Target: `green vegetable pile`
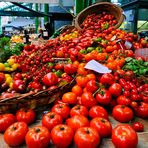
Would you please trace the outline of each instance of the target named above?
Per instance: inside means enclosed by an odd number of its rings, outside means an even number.
[[[0,62],[4,62],[8,59],[9,59],[10,56],[15,55],[20,55],[22,50],[23,50],[24,46],[24,44],[20,43],[16,43],[12,48],[10,38],[4,37],[2,38],[0,38]]]
[[[148,62],[146,62],[140,59],[141,60],[138,60],[134,58],[129,57],[125,59],[126,62],[123,68],[125,70],[132,70],[136,76],[148,76]]]

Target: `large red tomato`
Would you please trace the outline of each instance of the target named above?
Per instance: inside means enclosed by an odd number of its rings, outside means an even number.
[[[104,108],[100,106],[93,106],[89,111],[89,115],[91,118],[100,117],[104,118],[108,120],[108,114],[106,110]]]
[[[25,140],[25,137],[28,131],[28,127],[26,123],[24,122],[17,122],[8,127],[4,134],[4,139],[6,143],[10,146],[18,146],[22,144]]]
[[[122,91],[122,89],[121,85],[117,83],[113,83],[109,88],[110,93],[114,96],[120,96]]]
[[[65,103],[72,104],[76,104],[77,102],[77,97],[75,93],[71,92],[69,92],[65,93],[62,97],[62,101]]]
[[[61,115],[62,118],[65,119],[69,116],[70,112],[70,107],[63,103],[59,103],[61,104],[57,104],[52,107],[51,111],[56,113],[60,115]]]
[[[47,74],[43,77],[43,79],[42,80],[45,85],[48,86],[56,85],[58,83],[58,79],[57,75],[51,72]]]
[[[113,75],[109,73],[106,73],[102,75],[100,79],[100,82],[103,84],[107,84],[112,85],[114,82],[114,76]]]
[[[37,126],[32,128],[27,132],[27,133],[25,138],[27,147],[30,148],[44,148],[48,147],[48,146],[50,142],[50,134],[47,128],[42,126]]]
[[[101,91],[96,94],[96,98],[99,104],[103,105],[107,105],[111,102],[112,98],[111,94],[108,90],[104,89],[101,90]]]
[[[118,105],[114,107],[112,113],[113,117],[118,121],[123,122],[128,122],[133,119],[133,115],[134,117],[133,112],[129,107],[128,107],[124,105]]]
[[[74,141],[78,148],[96,148],[100,143],[100,137],[96,129],[89,127],[83,127],[79,128],[76,132],[74,137]]]
[[[48,112],[50,113],[45,114],[42,119],[42,125],[46,127],[46,129],[47,127],[49,131],[51,131],[53,127],[59,124],[62,124],[63,120],[61,116],[61,115],[58,114],[53,112]]]
[[[5,132],[5,131],[9,126],[15,122],[15,116],[12,114],[2,114],[4,115],[0,115],[0,132]]]
[[[82,115],[87,117],[88,115],[88,110],[85,106],[79,105],[74,106],[71,110],[70,113],[70,115],[71,117],[77,115]]]
[[[132,125],[132,128],[137,132],[143,132],[144,128],[144,125],[142,123],[137,121],[138,122],[134,122]]]
[[[112,140],[113,144],[117,147],[115,148],[136,148],[138,143],[138,138],[137,134],[130,125],[119,125],[113,129],[112,134]]]
[[[76,115],[66,120],[67,125],[71,127],[72,128],[74,132],[79,128],[81,127],[85,127],[89,126],[89,122],[87,118],[85,116],[81,115]]]
[[[90,92],[86,92],[82,94],[81,99],[81,104],[86,107],[89,108],[90,108],[97,104],[97,102],[95,98],[94,98],[92,93]]]
[[[73,139],[74,135],[74,133],[71,127],[68,126],[63,124],[60,124],[56,126],[52,129],[51,133],[51,137],[53,144],[57,146],[58,147],[68,147],[71,143]]]
[[[30,109],[21,109],[16,112],[16,117],[17,121],[22,122],[20,121],[27,123],[28,125],[34,122],[35,118],[35,114],[34,110]]]
[[[111,123],[107,120],[103,118],[99,117],[95,117],[97,118],[92,119],[90,123],[90,127],[95,128],[98,132],[101,137],[107,137],[111,136],[112,128],[112,127]]]

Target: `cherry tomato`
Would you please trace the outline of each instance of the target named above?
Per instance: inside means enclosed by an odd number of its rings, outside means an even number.
[[[113,83],[109,88],[110,93],[114,96],[120,96],[122,91],[122,89],[121,85],[117,83]]]
[[[144,125],[140,122],[136,121],[138,122],[134,122],[132,125],[132,128],[137,132],[143,132],[144,130]]]
[[[9,126],[15,122],[15,120],[16,120],[14,115],[12,114],[3,114],[1,115],[0,116],[0,132],[5,132],[5,131]]]
[[[62,124],[63,120],[61,116],[61,115],[58,114],[53,112],[50,112],[46,114],[42,117],[42,125],[46,127],[46,129],[47,127],[49,131],[51,131],[53,127],[59,124]]]
[[[110,92],[108,90],[104,89],[103,89],[96,94],[96,98],[99,104],[104,105],[108,105],[111,101],[112,97]]]
[[[19,110],[16,112],[16,117],[17,121],[22,122],[20,121],[24,122],[29,125],[30,124],[34,122],[35,118],[35,114],[34,110],[30,109],[23,109],[23,108]]]
[[[100,79],[100,83],[105,84],[107,84],[112,85],[114,82],[114,76],[113,75],[109,73],[106,73],[102,75]]]
[[[92,73],[85,75],[88,77],[89,81],[92,80],[96,80],[96,75]]]
[[[86,92],[82,94],[81,99],[81,104],[86,107],[88,108],[92,108],[91,107],[97,104],[97,102],[95,98],[93,96],[91,92]]]
[[[136,148],[138,143],[138,138],[137,134],[130,125],[119,125],[115,127],[112,132],[112,141],[116,148]]]
[[[61,115],[62,118],[65,119],[69,116],[70,112],[70,107],[63,103],[58,104],[54,105],[51,109],[51,111],[56,113],[60,115]]]
[[[47,128],[42,126],[35,126],[37,127],[30,128],[30,129],[27,133],[25,138],[27,147],[30,148],[36,148],[34,147],[39,148],[44,148],[48,147],[48,146],[50,142],[50,134]]]
[[[111,136],[112,128],[112,127],[111,123],[107,120],[103,118],[99,117],[95,117],[97,118],[93,118],[90,123],[90,127],[95,128],[98,132],[101,137],[107,137]]]
[[[74,106],[71,110],[70,113],[70,115],[71,117],[77,115],[82,115],[87,117],[88,115],[88,110],[85,106],[79,105]]]
[[[74,135],[74,133],[71,127],[68,126],[63,124],[60,124],[56,126],[52,129],[51,133],[51,137],[53,144],[57,146],[58,147],[68,147],[71,143],[73,139]]]
[[[67,125],[71,127],[72,128],[74,132],[79,128],[81,127],[85,127],[89,126],[89,122],[87,118],[85,116],[81,115],[76,115],[66,120]]]
[[[93,106],[89,111],[89,115],[91,118],[100,117],[104,118],[108,120],[108,114],[106,110],[104,108],[100,106]]]
[[[62,97],[62,101],[65,103],[72,104],[76,104],[77,102],[77,97],[75,93],[71,92],[69,92],[65,93]]]
[[[118,121],[123,122],[128,122],[133,119],[133,111],[128,107],[124,105],[118,105],[114,107],[112,113],[113,117]]]
[[[89,127],[83,127],[79,128],[76,132],[74,136],[74,141],[78,148],[86,148],[84,147],[91,148],[96,148],[100,143],[100,137],[96,129]]]
[[[4,134],[4,139],[6,143],[10,146],[18,146],[22,144],[25,140],[25,137],[28,131],[28,127],[26,123],[24,122],[16,122],[12,124],[12,125],[8,127]]]

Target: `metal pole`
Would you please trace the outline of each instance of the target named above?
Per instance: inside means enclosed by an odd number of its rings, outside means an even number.
[[[1,23],[2,17],[0,15],[0,35],[2,32],[2,21]]]
[[[44,12],[47,14],[49,12],[49,8],[48,4],[44,4]],[[49,20],[49,19],[46,15],[44,18],[44,23],[48,22]]]
[[[35,21],[36,33],[38,33],[39,22],[39,18],[37,17],[36,16]],[[38,11],[38,4],[35,4],[35,10]]]
[[[75,0],[75,11],[76,15],[85,8],[85,0]]]

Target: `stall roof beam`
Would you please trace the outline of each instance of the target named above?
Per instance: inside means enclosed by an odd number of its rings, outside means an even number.
[[[15,16],[30,17],[44,17],[44,14],[33,13],[32,11],[32,13],[24,11],[25,12],[11,11],[0,11],[0,16]],[[48,16],[55,20],[63,20],[64,21],[69,20],[69,21],[73,20],[73,18],[71,14],[67,13],[48,13]]]

